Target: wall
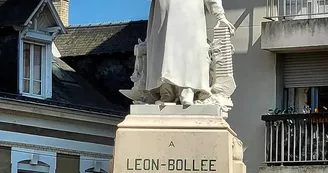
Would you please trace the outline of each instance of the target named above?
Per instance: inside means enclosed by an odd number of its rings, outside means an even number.
[[[223,0],[223,5],[225,9],[227,18],[235,25],[237,29],[235,35],[232,39],[232,43],[234,44],[236,51],[233,57],[234,69],[234,74],[237,86],[236,90],[232,97],[235,106],[229,114],[228,121],[243,142],[246,149],[244,157],[244,161],[247,167],[247,173],[258,173],[260,164],[264,161],[264,124],[261,120],[261,115],[266,113],[269,108],[274,108],[276,95],[275,56],[273,53],[261,50],[261,22],[266,20],[262,19],[265,15],[265,0]]]
[[[0,110],[0,145],[28,148],[32,148],[49,151],[62,152],[75,155],[79,154],[91,157],[109,157],[112,152],[112,145],[108,141],[112,140],[115,135],[115,130],[116,128],[108,124],[93,123],[76,120],[69,120],[64,118],[64,113],[61,118],[56,118],[45,115],[40,115],[20,112]],[[93,140],[88,140],[86,139],[93,137]],[[66,115],[69,116],[79,116],[77,115]],[[89,116],[98,116],[90,114]],[[106,139],[106,143],[102,141]]]
[[[12,28],[0,28],[0,68],[2,72],[1,74],[0,72],[0,92],[6,92],[16,94],[18,90],[18,73],[17,75],[18,69],[18,32],[16,31]]]
[[[52,0],[55,7],[64,25],[64,26],[68,26],[69,22],[69,0]]]
[[[286,50],[290,49],[297,50],[313,48],[317,47],[318,48],[326,48],[328,45],[328,33],[327,29],[328,25],[328,18],[318,18],[316,19],[308,19],[289,21],[274,21],[262,23],[262,49],[271,50]]]

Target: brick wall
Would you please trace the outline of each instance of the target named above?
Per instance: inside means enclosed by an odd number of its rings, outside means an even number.
[[[62,21],[65,26],[68,26],[69,16],[69,0],[53,0],[53,3]]]

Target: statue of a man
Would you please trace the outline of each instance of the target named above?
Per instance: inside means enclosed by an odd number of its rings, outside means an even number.
[[[192,105],[199,92],[203,100],[211,96],[210,81],[210,70],[211,60],[209,56],[209,46],[208,29],[214,29],[210,27],[207,18],[209,15],[213,17],[218,26],[221,22],[227,25],[231,33],[234,33],[235,27],[226,19],[221,0],[152,0],[148,22],[147,37],[146,41],[140,47],[144,47],[146,56],[137,55],[138,58],[146,57],[145,65],[139,64],[138,66],[144,70],[143,80],[144,84],[137,84],[144,86],[144,90],[150,94],[156,103],[171,102],[179,102],[184,105]],[[136,70],[134,76],[139,73]]]

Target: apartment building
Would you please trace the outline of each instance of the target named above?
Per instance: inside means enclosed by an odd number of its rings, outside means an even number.
[[[259,172],[263,173],[272,172],[321,172],[326,171],[327,155],[327,122],[326,115],[328,77],[327,72],[327,44],[327,19],[328,1],[322,0],[252,0],[248,1],[236,0],[222,1],[226,11],[227,17],[237,28],[236,34],[232,39],[236,52],[233,58],[234,64],[234,72],[237,85],[237,89],[233,96],[234,106],[228,120],[244,143],[245,151],[244,160],[247,166],[247,172]]]

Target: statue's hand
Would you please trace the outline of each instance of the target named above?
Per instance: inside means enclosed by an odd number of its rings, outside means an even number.
[[[225,24],[226,24],[229,29],[231,35],[234,35],[235,33],[235,28],[233,24],[224,17],[224,18],[220,20],[216,26],[217,28],[219,26],[221,22]]]

